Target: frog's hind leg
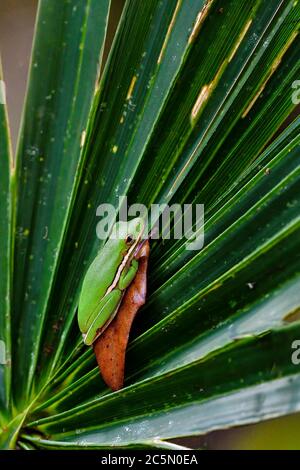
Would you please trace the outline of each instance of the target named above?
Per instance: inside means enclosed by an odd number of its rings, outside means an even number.
[[[117,311],[119,306],[122,299],[122,291],[119,289],[115,289],[103,297],[97,306],[92,315],[92,320],[86,334],[83,335],[85,344],[90,345],[94,342],[96,338],[100,335],[113,319]]]

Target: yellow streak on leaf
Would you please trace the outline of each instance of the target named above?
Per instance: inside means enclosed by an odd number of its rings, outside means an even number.
[[[276,70],[279,66],[285,53],[292,43],[298,34],[298,31],[295,31],[289,39],[282,50],[281,50],[279,55],[276,57],[271,66],[269,70],[268,74],[263,83],[247,107],[242,115],[242,118],[245,118],[265,88],[268,82]]]
[[[224,284],[221,282],[219,282],[215,284],[204,294],[206,295],[211,292],[221,287]]]
[[[81,132],[81,136],[80,147],[82,148],[84,145],[86,137],[86,132],[84,129],[82,133]]]
[[[157,64],[160,64],[166,48],[170,35],[175,23],[176,17],[181,5],[182,1],[183,0],[178,0],[176,6],[170,23],[164,40],[159,56],[157,62]]]
[[[193,121],[197,116],[202,106],[202,105],[207,99],[208,98],[210,89],[209,85],[204,85],[199,94],[192,110],[191,117]]]
[[[238,49],[246,34],[249,28],[252,23],[252,19],[250,19],[246,24],[239,36],[237,42],[234,47],[228,59],[229,64],[230,63]]]
[[[224,61],[220,67],[212,81],[208,84],[203,86],[192,109],[191,116],[192,123],[198,118],[200,110],[201,110],[202,106],[207,100],[210,95],[215,88],[224,70],[224,69],[228,62]]]
[[[207,100],[217,85],[221,76],[223,73],[229,61],[225,60],[220,67],[215,76],[213,80],[208,85],[204,85],[201,90],[194,105],[192,109],[191,116],[191,125],[193,126],[195,122],[198,118],[202,109],[203,109],[203,105]],[[180,179],[193,159],[196,152],[199,146],[199,143],[181,170],[178,174],[172,186],[169,191],[168,195],[172,194],[177,183]]]
[[[129,100],[131,97],[137,80],[137,76],[135,74],[132,78],[128,91],[126,98],[126,100]]]
[[[213,0],[207,0],[206,3],[202,9],[198,14],[191,34],[188,40],[188,44],[190,44],[195,40],[198,35],[202,25],[206,17],[213,2]]]

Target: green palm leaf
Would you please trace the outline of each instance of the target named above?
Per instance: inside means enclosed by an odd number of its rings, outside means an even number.
[[[5,99],[5,83],[3,80],[1,64],[0,65],[0,158],[1,162],[0,185],[0,411],[0,424],[3,424],[8,413],[11,403],[11,370],[10,309],[11,283],[11,237],[12,215],[13,187],[13,175],[12,160],[7,119]]]
[[[0,400],[3,408],[1,446],[27,449],[120,448],[179,448],[165,440],[254,422],[300,411],[299,368],[292,360],[293,342],[299,338],[300,237],[300,181],[299,136],[300,120],[292,93],[300,70],[298,23],[300,8],[298,1],[237,0],[185,1],[127,0],[101,79],[99,75],[110,1],[106,0],[72,1],[40,0],[29,82],[17,155],[16,205],[12,193],[5,114],[1,115],[0,149],[5,171],[1,172],[1,283],[0,316],[1,336],[9,345],[12,338],[12,382],[9,367],[0,365]],[[187,251],[187,239],[152,241],[148,299],[135,324],[127,355],[125,389],[112,394],[101,380],[92,351],[83,347],[76,320],[78,297],[86,269],[102,243],[96,236],[97,208],[103,202],[119,207],[119,197],[126,195],[129,203],[205,204],[205,243],[202,251]],[[14,265],[12,269],[10,239],[15,230]],[[11,308],[11,331],[7,313]],[[12,211],[17,211],[14,227]]]
[[[108,444],[128,443],[146,439],[170,438],[185,435],[193,435],[234,424],[243,424],[293,411],[299,411],[299,373],[295,373],[295,368],[290,359],[290,346],[299,333],[299,325],[274,332],[260,338],[252,338],[243,340],[201,360],[193,362],[171,373],[159,375],[156,379],[142,381],[112,396],[106,396],[92,401],[60,414],[36,421],[31,424],[58,442],[63,441],[79,446],[93,445],[97,443]],[[247,378],[242,374],[246,367]],[[39,438],[32,441],[38,443]],[[240,409],[242,413],[236,411]]]
[[[14,299],[14,333],[18,335],[18,346],[15,352],[16,369],[14,375],[16,387],[25,399],[30,392],[31,382],[34,374],[49,297],[58,261],[61,255],[60,250],[74,195],[82,170],[82,146],[91,103],[97,83],[109,4],[108,0],[82,2],[78,1],[64,2],[61,9],[59,1],[46,1],[40,2],[31,67],[30,77],[17,158],[17,177],[19,186],[17,204],[17,234],[15,253]]]

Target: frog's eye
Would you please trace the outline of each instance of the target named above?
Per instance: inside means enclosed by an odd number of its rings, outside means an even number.
[[[134,240],[132,236],[130,235],[128,235],[126,239],[126,241],[125,239],[127,245],[131,245]]]

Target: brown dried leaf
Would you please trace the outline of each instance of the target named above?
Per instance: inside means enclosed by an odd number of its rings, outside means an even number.
[[[135,278],[128,288],[124,296],[117,315],[100,337],[94,343],[93,347],[103,380],[113,390],[118,390],[123,387],[125,366],[125,356],[130,332],[133,321],[140,307],[145,304],[147,285],[147,273],[148,261],[150,249],[148,239],[140,251],[137,257],[139,264],[138,270]]]

